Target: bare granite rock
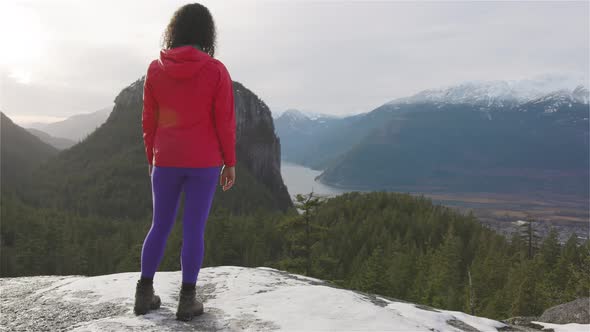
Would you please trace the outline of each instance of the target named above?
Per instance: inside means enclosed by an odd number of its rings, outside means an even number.
[[[188,322],[176,321],[175,316],[181,281],[181,271],[158,271],[154,279],[154,287],[162,302],[161,308],[136,317],[133,312],[135,284],[140,272],[128,272],[97,276],[44,276],[9,278],[0,278],[0,331],[139,331],[143,332],[164,331],[272,331],[277,330],[300,331],[462,331],[466,332],[493,331],[540,331],[540,329],[524,329],[501,322],[456,311],[450,311],[423,306],[382,296],[344,289],[321,280],[265,267],[251,268],[232,266],[204,267],[200,272],[197,284],[197,296],[204,304],[204,314]]]
[[[587,298],[580,298],[573,301],[552,307],[544,311],[542,315],[537,319],[540,321],[549,323],[566,324],[571,323],[590,324],[590,298],[586,297]]]

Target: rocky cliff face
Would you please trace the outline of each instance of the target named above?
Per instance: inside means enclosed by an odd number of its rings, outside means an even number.
[[[281,152],[280,140],[275,132],[271,111],[268,107],[259,97],[239,83],[234,82],[237,129],[237,154],[238,162],[244,164],[256,178],[263,182],[280,202],[281,209],[285,210],[292,205],[290,197],[280,172]]]

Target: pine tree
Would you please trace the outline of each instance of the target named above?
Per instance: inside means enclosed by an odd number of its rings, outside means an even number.
[[[432,304],[436,306],[456,310],[461,309],[463,301],[461,297],[464,290],[462,283],[463,280],[461,266],[461,260],[462,244],[460,240],[454,233],[454,228],[451,224],[444,237],[442,245],[438,249],[435,254],[433,262],[433,269],[430,280],[432,295]]]
[[[286,237],[288,241],[287,255],[279,265],[299,269],[306,275],[312,275],[312,245],[322,237],[323,233],[327,231],[327,227],[318,224],[313,222],[318,209],[325,201],[325,197],[317,195],[313,191],[308,194],[296,194],[294,203],[295,207],[302,213],[296,216],[287,218],[279,227],[282,231],[287,233]]]
[[[305,268],[306,275],[310,275],[312,263],[311,260],[311,247],[313,239],[312,236],[312,232],[320,227],[310,223],[313,216],[324,201],[324,197],[316,195],[313,191],[306,195],[296,194],[296,199],[294,204],[297,209],[303,212],[303,220],[305,223],[305,236],[304,241],[306,260],[306,270]]]
[[[542,255],[543,261],[545,265],[548,269],[552,269],[556,264],[559,257],[560,256],[561,246],[559,242],[558,233],[556,229],[552,227],[549,233],[545,239],[544,239],[542,244],[540,248],[540,254]]]
[[[534,219],[530,218],[526,221],[520,221],[519,232],[520,236],[526,247],[526,259],[533,259],[535,254],[538,249],[538,243],[541,237],[539,236],[535,226],[537,221]]]
[[[539,285],[540,292],[544,301],[543,304],[546,307],[559,304],[564,295],[565,283],[567,279],[568,266],[566,261],[562,259],[561,248],[558,237],[558,233],[553,227],[548,235],[544,240],[540,248],[539,253],[541,264],[541,270],[543,271]]]
[[[519,267],[518,276],[515,280],[516,288],[512,294],[513,298],[510,316],[535,316],[540,315],[543,309],[542,303],[543,301],[539,288],[537,286],[540,269],[541,263],[539,259],[535,259],[527,261],[523,261]]]
[[[576,297],[588,297],[590,294],[590,239],[587,239],[583,245],[579,246],[579,254],[580,260],[579,265],[571,264],[571,271],[573,275],[572,282],[573,280],[573,292]]]

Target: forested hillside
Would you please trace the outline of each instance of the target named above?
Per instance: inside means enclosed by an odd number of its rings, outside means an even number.
[[[0,131],[1,135],[0,140],[1,144],[0,148],[1,176],[1,180],[2,190],[11,190],[28,182],[34,169],[51,157],[57,154],[58,150],[52,146],[42,141],[37,137],[30,133],[25,129],[17,125],[8,117],[2,112],[0,112],[0,122],[1,126]]]
[[[364,193],[353,192],[341,195],[320,203],[303,215],[261,212],[256,214],[237,216],[217,211],[210,217],[206,231],[206,248],[204,266],[232,265],[247,266],[267,266],[328,280],[343,287],[370,292],[451,310],[457,310],[497,319],[513,316],[539,315],[545,308],[588,294],[590,285],[590,242],[580,243],[573,237],[563,246],[558,243],[555,233],[541,242],[528,242],[526,232],[509,240],[480,225],[472,216],[463,216],[450,209],[435,205],[425,198],[384,192]],[[139,224],[134,220],[87,217],[48,208],[31,208],[17,201],[7,200],[2,209],[2,221],[19,219],[19,223],[2,224],[2,276],[53,274],[72,274],[95,275],[139,270],[142,241],[149,228],[149,221]],[[181,226],[179,217],[170,237],[160,271],[180,270]]]

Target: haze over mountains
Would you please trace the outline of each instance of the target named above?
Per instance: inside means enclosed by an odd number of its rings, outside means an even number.
[[[55,137],[41,130],[33,128],[26,128],[27,131],[40,139],[44,142],[60,150],[68,148],[76,144],[78,142],[73,140],[65,138],[59,137]]]
[[[37,131],[31,130],[32,133],[38,136],[43,140],[55,146],[52,142],[54,142],[59,146],[64,146],[69,147],[67,141],[62,140],[65,139],[75,142],[79,142],[105,122],[113,109],[113,107],[109,106],[93,112],[87,113],[77,114],[61,121],[50,123],[44,123],[36,122],[24,124],[26,123],[21,124],[28,129],[36,129]],[[49,135],[49,137],[38,132],[39,130]],[[62,139],[61,141],[55,142],[56,138],[58,140]]]

